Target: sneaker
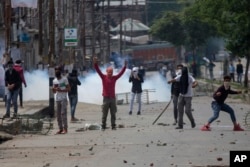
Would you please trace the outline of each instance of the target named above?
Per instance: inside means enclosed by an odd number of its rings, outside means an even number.
[[[80,120],[74,117],[72,117],[71,120],[71,122],[76,122]]]
[[[211,129],[208,125],[204,125],[201,129],[201,131],[211,131]]]
[[[241,128],[239,124],[238,124],[235,126],[234,127],[233,131],[243,131],[245,130]]]
[[[116,130],[116,127],[112,127],[112,130]]]
[[[139,111],[138,110],[137,115],[141,115],[141,112]]]
[[[12,118],[17,118],[17,113],[14,113]]]
[[[6,118],[10,118],[10,115],[9,114],[5,114],[3,117],[3,119]]]
[[[104,131],[105,131],[106,127],[107,126],[103,126],[103,124],[101,130]]]
[[[179,126],[174,129],[183,129],[183,127]]]
[[[191,125],[192,128],[195,128],[196,125],[195,122],[192,122]]]
[[[130,110],[129,115],[132,115],[132,111],[131,112]]]

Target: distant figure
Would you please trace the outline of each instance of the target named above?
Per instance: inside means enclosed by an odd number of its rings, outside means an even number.
[[[107,116],[110,109],[111,117],[111,122],[112,130],[116,130],[116,116],[117,108],[115,92],[115,85],[117,80],[122,76],[126,69],[127,63],[127,61],[124,62],[124,65],[122,69],[117,75],[113,75],[113,69],[112,67],[108,67],[106,70],[106,75],[102,73],[97,63],[97,57],[94,57],[93,60],[94,67],[96,71],[102,80],[103,91],[102,92],[103,97],[102,112],[102,130],[105,130],[106,128],[106,124]]]
[[[22,82],[23,83],[25,87],[27,87],[26,80],[25,81],[24,71],[21,63],[23,62],[20,60],[16,60],[16,61],[13,67],[19,74],[21,78]],[[19,92],[19,96],[20,106],[22,109],[23,105],[23,93],[22,84],[21,84]]]
[[[182,70],[182,74],[177,76],[173,79],[167,82],[169,83],[180,82],[180,92],[178,100],[178,127],[175,128],[178,129],[183,129],[183,119],[184,109],[185,107],[185,112],[188,118],[191,123],[191,127],[193,128],[196,126],[195,121],[193,117],[191,109],[192,105],[192,98],[193,94],[192,92],[192,88],[195,88],[198,84],[198,82],[188,73],[188,69],[187,67],[183,67]]]
[[[235,68],[232,62],[231,62],[229,66],[229,72],[230,76],[233,81],[234,83],[235,81],[235,77],[234,76],[235,72]]]
[[[57,134],[65,134],[68,132],[67,113],[67,94],[70,90],[70,88],[69,83],[67,78],[62,76],[61,71],[62,70],[58,67],[56,67],[55,70],[55,76],[56,76],[53,81],[53,89],[52,87],[53,93],[56,93],[56,100],[55,98],[57,109],[57,121],[59,129],[60,130],[55,133]]]
[[[138,74],[138,68],[136,67],[134,67],[131,72],[131,74],[129,78],[129,82],[132,82],[131,95],[130,108],[129,115],[131,115],[133,110],[133,106],[135,98],[135,96],[137,96],[138,108],[137,116],[138,115],[142,114],[141,113],[141,102],[142,88],[142,84],[144,81],[142,76],[139,72]]]
[[[4,69],[5,69],[6,66],[8,61],[8,53],[4,53],[2,56],[1,61],[1,63]]]
[[[144,78],[142,79],[145,79],[146,72],[143,66],[140,66],[139,71],[138,70],[139,74],[142,74],[140,75]]]
[[[174,105],[173,107],[174,121],[173,125],[176,125],[178,122],[178,100],[180,92],[180,82],[176,82],[178,81],[174,82],[173,82],[171,86],[171,93],[173,101],[173,105]],[[179,75],[181,75],[181,73],[183,66],[184,65],[181,64],[177,65],[177,68],[176,73],[172,73],[172,79],[173,79]]]
[[[5,86],[7,87],[6,91],[7,95],[6,114],[2,117],[7,118],[11,117],[10,116],[10,112],[11,102],[12,101],[14,108],[14,112],[13,116],[14,118],[17,117],[18,107],[17,102],[19,90],[22,83],[21,77],[17,71],[13,69],[13,62],[11,59],[7,64],[7,68],[8,68],[5,73]]]
[[[243,70],[243,64],[242,66],[241,61],[239,58],[238,63],[236,66],[237,80],[238,83],[241,83],[242,82]]]
[[[76,119],[75,116],[75,112],[78,101],[78,85],[81,85],[81,83],[78,78],[77,75],[77,70],[73,69],[72,71],[73,72],[69,74],[68,77],[69,84],[71,89],[68,93],[69,100],[71,113],[71,122],[78,121],[77,117]]]
[[[213,96],[214,100],[211,104],[211,106],[213,110],[213,116],[207,120],[209,121],[200,129],[203,131],[211,131],[210,124],[213,122],[219,117],[220,111],[223,111],[229,114],[234,126],[233,130],[236,131],[244,131],[237,122],[236,119],[234,111],[229,105],[225,103],[225,101],[228,96],[228,94],[240,94],[241,92],[242,91],[237,91],[231,90],[230,83],[231,79],[230,76],[224,76],[224,83],[214,92]]]
[[[164,78],[168,77],[165,75],[167,74],[167,70],[168,70],[166,65],[164,65],[161,69],[161,74]]]
[[[192,73],[194,78],[197,77],[197,65],[195,61],[194,60],[191,66],[192,70]]]
[[[215,65],[211,59],[208,65],[209,72],[210,76],[210,79],[213,80],[214,78],[213,70],[215,66]]]

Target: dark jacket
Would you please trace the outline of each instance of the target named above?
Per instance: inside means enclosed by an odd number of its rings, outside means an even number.
[[[69,96],[74,95],[78,95],[78,90],[77,86],[80,85],[81,85],[81,83],[78,78],[77,75],[69,74],[68,78],[69,84],[71,88],[71,89],[68,93]]]
[[[135,77],[131,75],[129,78],[129,82],[132,82],[132,87],[131,91],[134,93],[142,93],[142,84],[144,81],[142,75],[138,73],[139,80],[135,78],[133,78]]]
[[[179,96],[180,92],[180,82],[173,82],[171,86],[171,93],[172,95]]]
[[[8,84],[15,84],[14,89],[13,87],[13,91],[19,89],[21,86],[22,81],[20,76],[18,72],[14,69],[13,68],[11,74],[9,68],[7,71],[6,69],[5,76],[5,85],[7,88]]]
[[[243,65],[241,64],[237,64],[236,67],[236,72],[239,73],[243,73]]]
[[[238,94],[238,92],[236,91],[231,90],[231,89],[230,87],[227,91],[224,86],[223,84],[222,86],[221,86],[217,89],[218,90],[214,92],[213,97],[217,103],[222,104],[224,104],[224,102],[226,99],[229,93],[230,94]],[[219,96],[216,95],[217,92],[221,92],[221,95]]]

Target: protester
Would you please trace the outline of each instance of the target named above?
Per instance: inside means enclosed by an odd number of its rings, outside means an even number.
[[[240,83],[242,82],[243,68],[243,64],[242,66],[241,61],[239,58],[238,63],[236,66],[237,78],[237,82]]]
[[[56,67],[55,70],[55,76],[56,76],[53,81],[53,86],[52,91],[53,89],[53,93],[56,93],[56,97],[57,113],[57,119],[59,130],[56,134],[65,134],[68,132],[67,113],[67,94],[70,90],[70,88],[68,80],[66,77],[62,77],[61,71],[59,67]]]
[[[143,66],[141,65],[139,69],[138,73],[142,75],[140,76],[144,77],[142,78],[145,79],[146,72]]]
[[[73,72],[69,74],[68,79],[71,90],[68,93],[69,100],[71,113],[71,122],[78,121],[77,117],[76,119],[75,116],[75,112],[78,101],[78,87],[76,86],[81,85],[81,83],[78,78],[77,75],[77,70],[73,69],[72,71]]]
[[[19,74],[21,78],[22,82],[23,83],[26,88],[27,86],[24,74],[23,68],[21,64],[23,62],[20,60],[16,60],[16,61],[13,67]],[[22,109],[23,105],[23,94],[22,83],[19,90],[19,98],[20,106]]]
[[[240,94],[241,92],[242,91],[237,91],[231,90],[230,83],[231,79],[230,76],[224,76],[224,83],[215,91],[213,95],[214,101],[212,101],[211,106],[214,112],[212,117],[208,119],[208,122],[200,129],[203,131],[210,131],[211,129],[210,127],[211,123],[215,121],[219,116],[220,111],[223,111],[228,113],[229,114],[234,126],[233,130],[236,131],[244,131],[237,122],[236,119],[234,111],[229,105],[225,103],[225,101],[228,96],[228,94]]]
[[[3,54],[1,59],[1,63],[4,69],[5,69],[6,66],[8,61],[8,53],[7,52]]]
[[[232,62],[231,62],[229,66],[229,72],[230,76],[233,81],[234,83],[235,81],[235,76],[234,78],[235,68]]]
[[[208,66],[210,77],[211,80],[214,80],[214,77],[213,70],[215,66],[215,65],[212,60],[210,60]]]
[[[173,125],[176,125],[178,121],[177,122],[178,118],[178,100],[180,92],[180,83],[178,82],[173,82],[171,86],[171,93],[173,101],[173,107],[174,121]],[[184,65],[181,64],[177,65],[177,68],[176,73],[172,73],[172,78],[173,80],[176,76],[181,75],[181,73],[183,66]]]
[[[175,128],[178,129],[183,129],[183,122],[184,106],[185,108],[185,112],[187,116],[191,123],[191,127],[193,128],[196,126],[195,121],[193,117],[191,109],[192,105],[192,97],[193,95],[192,88],[195,88],[198,84],[198,82],[188,73],[188,69],[187,67],[183,67],[182,70],[182,74],[169,81],[167,83],[180,82],[180,92],[178,100],[178,127]]]
[[[138,108],[137,116],[138,115],[142,114],[141,113],[141,102],[142,88],[142,84],[144,81],[142,76],[139,72],[138,74],[138,67],[134,67],[131,72],[131,74],[129,78],[129,82],[132,82],[131,95],[130,108],[129,115],[132,115],[133,107],[135,96],[137,96]]]
[[[7,118],[11,117],[10,116],[10,112],[11,102],[13,103],[14,108],[14,112],[13,116],[14,118],[17,117],[18,108],[17,101],[19,90],[22,82],[20,76],[18,72],[13,69],[13,62],[11,59],[7,64],[7,68],[8,68],[5,73],[5,86],[7,87],[6,92],[7,97],[6,110],[6,114],[2,117]]]
[[[108,112],[110,109],[111,117],[111,122],[112,130],[116,130],[116,122],[115,124],[116,119],[116,115],[117,109],[115,93],[115,85],[117,80],[122,76],[126,69],[127,63],[127,61],[124,62],[124,65],[122,69],[117,75],[113,75],[113,69],[112,67],[108,67],[106,70],[106,75],[102,73],[97,63],[97,57],[94,57],[93,60],[94,67],[96,71],[102,80],[103,91],[102,92],[103,99],[102,110],[102,130],[105,130],[106,128],[106,123]]]

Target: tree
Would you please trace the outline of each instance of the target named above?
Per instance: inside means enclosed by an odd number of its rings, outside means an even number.
[[[191,7],[193,11],[195,11],[196,15],[210,23],[211,25],[215,25],[217,29],[220,33],[226,39],[226,48],[232,52],[240,57],[246,57],[247,61],[245,70],[244,85],[246,87],[248,87],[248,73],[250,57],[250,12],[249,13],[250,5],[250,1],[246,0],[240,0],[242,1],[234,0],[219,0],[221,1],[213,0],[200,0],[195,2]]]

